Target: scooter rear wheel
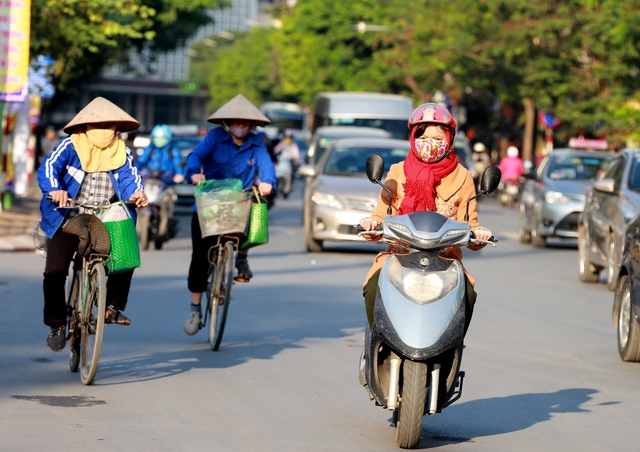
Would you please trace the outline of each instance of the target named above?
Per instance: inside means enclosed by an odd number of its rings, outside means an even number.
[[[396,439],[397,445],[401,448],[412,449],[418,446],[422,429],[422,423],[426,399],[427,365],[424,363],[415,362],[410,360],[404,360],[403,365],[403,373],[401,395],[401,401],[398,407],[396,429]]]

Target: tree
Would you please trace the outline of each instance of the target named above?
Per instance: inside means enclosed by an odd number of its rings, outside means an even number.
[[[190,68],[190,77],[194,82],[210,86],[211,108],[216,109],[240,93],[257,104],[276,98],[286,100],[281,93],[279,75],[280,77],[279,63],[273,44],[273,30],[257,28],[249,33],[235,33],[234,41],[230,42],[224,39],[214,40],[210,38],[191,47],[195,53]]]
[[[539,108],[552,111],[563,120],[568,135],[576,134],[579,129],[590,135],[619,134],[621,130],[628,129],[631,123],[612,113],[623,108],[638,90],[640,81],[637,72],[640,65],[638,50],[638,34],[635,27],[640,16],[632,0],[577,0],[567,1],[530,0],[510,1],[496,0],[491,3],[493,15],[501,32],[488,48],[489,58],[498,62],[499,71],[493,71],[500,97],[512,103],[516,97],[533,102]]]
[[[130,49],[139,48],[147,42],[152,50],[167,50],[180,44],[197,30],[197,25],[210,20],[204,11],[204,7],[217,7],[224,3],[218,0],[32,0],[31,29],[31,56],[49,55],[56,61],[54,69],[53,82],[58,91],[73,88],[94,76],[105,66],[124,59]],[[185,19],[176,27],[172,26],[180,19]]]

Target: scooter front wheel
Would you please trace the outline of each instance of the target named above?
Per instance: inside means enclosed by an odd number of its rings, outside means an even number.
[[[424,363],[416,362],[409,360],[404,360],[403,365],[403,373],[401,395],[401,400],[398,407],[396,429],[396,440],[397,444],[400,448],[411,449],[416,448],[419,443],[422,430],[422,423],[426,399],[427,365]]]

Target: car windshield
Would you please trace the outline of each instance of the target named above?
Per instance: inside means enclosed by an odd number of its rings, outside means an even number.
[[[470,154],[468,145],[464,142],[460,140],[454,140],[453,144],[454,148],[454,153],[458,159],[460,164],[465,167],[468,167],[469,158],[469,154]]]
[[[174,137],[173,141],[173,145],[179,150],[184,162],[185,162],[187,157],[195,147],[205,136],[196,136],[194,137]]]
[[[319,138],[316,144],[314,155],[315,161],[316,159],[317,162],[327,149],[333,140],[337,139],[333,137],[322,137],[320,138]]]
[[[629,189],[636,191],[640,191],[640,156],[636,156],[633,161],[629,177],[628,185]]]
[[[606,168],[612,157],[604,156],[588,156],[566,155],[558,155],[550,161],[549,167],[547,174],[550,179],[557,180],[595,180]]]
[[[327,158],[324,168],[324,174],[329,175],[354,176],[366,176],[366,161],[368,156],[374,153],[379,155],[384,159],[385,165],[385,172],[387,172],[392,164],[399,163],[405,159],[410,147],[402,148],[357,147],[342,147],[338,146],[333,148],[330,154]]]
[[[371,127],[386,130],[392,134],[392,138],[401,139],[403,140],[408,138],[407,120],[391,119],[363,118],[343,117],[331,118],[331,125],[336,126],[348,126]]]

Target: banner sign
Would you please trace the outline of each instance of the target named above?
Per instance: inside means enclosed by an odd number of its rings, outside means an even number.
[[[603,139],[596,139],[574,138],[569,139],[569,147],[573,148],[586,149],[597,149],[606,150],[608,147],[607,141]]]
[[[31,0],[0,0],[0,101],[21,102],[25,100],[27,94],[29,59]]]

